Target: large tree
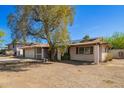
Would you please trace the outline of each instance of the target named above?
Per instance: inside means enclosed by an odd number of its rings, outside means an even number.
[[[54,60],[56,53],[57,48],[59,48],[62,53],[67,47],[67,44],[69,40],[69,36],[68,29],[67,29],[69,24],[71,25],[73,21],[74,11],[72,6],[51,6],[45,5],[43,6],[17,6],[16,8],[17,12],[9,15],[9,19],[8,23],[10,28],[11,28],[13,35],[13,37],[18,39],[21,40],[26,40],[27,36],[30,37],[34,36],[32,37],[38,38],[42,40],[43,39],[47,40],[48,44],[50,45],[50,49],[51,53],[52,54],[51,59]]]
[[[121,33],[117,32],[115,33],[110,37],[104,39],[106,40],[106,41],[112,45],[112,48],[117,49],[124,49],[124,33]]]

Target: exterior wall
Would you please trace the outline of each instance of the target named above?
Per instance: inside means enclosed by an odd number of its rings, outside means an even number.
[[[97,63],[105,61],[107,56],[109,52],[106,52],[105,50],[106,46],[100,45],[102,46],[97,45],[93,45],[94,53],[92,54],[85,55],[87,54],[83,55],[85,54],[76,54],[76,47],[71,47],[70,50],[70,59],[73,60],[86,61],[95,61],[93,62]]]
[[[35,52],[33,48],[29,48],[31,49],[25,49],[25,58],[35,58]]]
[[[106,46],[100,46],[100,62],[101,62],[105,61],[108,54],[105,50]]]
[[[16,51],[16,56],[21,57],[23,56],[23,49],[19,48],[17,48]]]
[[[28,48],[27,50],[26,48],[24,54],[25,58],[30,58],[37,59],[41,60],[39,59],[47,58],[48,60],[49,57],[48,48],[39,48],[39,50],[36,49],[38,48]]]
[[[90,54],[86,55],[82,54],[76,54],[76,47],[70,47],[70,60],[74,60],[85,61],[94,61],[94,54]]]
[[[111,50],[111,54],[112,54],[113,58],[124,58],[124,49],[113,49]],[[119,53],[123,53],[121,55]],[[122,56],[121,56],[122,55]]]
[[[100,46],[98,45],[94,45],[94,62],[97,64],[99,64],[100,60],[100,52],[99,49],[100,51]]]

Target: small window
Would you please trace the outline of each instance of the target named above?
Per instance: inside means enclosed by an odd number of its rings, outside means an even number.
[[[81,47],[79,49],[79,54],[84,54],[84,49],[85,48]]]

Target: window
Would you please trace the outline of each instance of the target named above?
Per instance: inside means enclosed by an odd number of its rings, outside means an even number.
[[[37,53],[41,53],[42,49],[41,51],[42,48],[37,48]]]
[[[85,50],[85,54],[90,54],[90,47],[86,47]]]
[[[93,54],[93,47],[76,47],[76,54]]]
[[[84,47],[79,47],[79,54],[84,54]]]

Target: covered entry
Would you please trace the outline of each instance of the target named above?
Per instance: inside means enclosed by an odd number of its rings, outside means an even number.
[[[34,44],[36,45],[32,45],[23,47],[24,54],[23,54],[25,58],[29,58],[41,60],[39,59],[45,59],[43,58],[49,59],[49,45],[47,44]]]
[[[49,59],[49,53],[48,48],[38,47],[36,48],[35,49],[35,58],[38,59],[45,59],[43,58]]]

